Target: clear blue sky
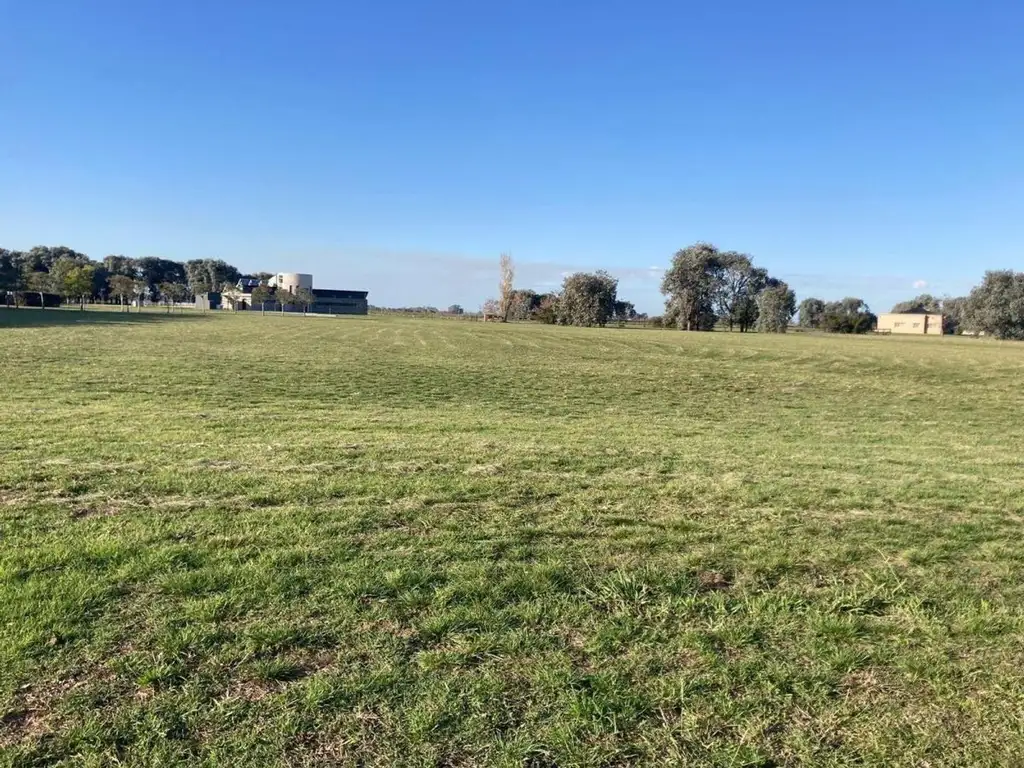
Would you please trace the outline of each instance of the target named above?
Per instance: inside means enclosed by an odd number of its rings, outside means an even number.
[[[99,258],[107,254],[226,258],[244,269],[311,271],[320,287],[367,288],[376,304],[479,304],[494,288],[498,252],[510,250],[519,263],[522,284],[546,289],[570,269],[605,267],[622,277],[621,293],[647,311],[661,309],[657,272],[678,248],[700,239],[747,252],[806,296],[860,295],[877,310],[917,292],[915,281],[940,294],[965,292],[987,268],[1024,268],[1024,7],[1016,0],[922,0],[685,2],[681,0],[362,1],[162,0],[0,1],[0,245],[11,248],[65,244]]]

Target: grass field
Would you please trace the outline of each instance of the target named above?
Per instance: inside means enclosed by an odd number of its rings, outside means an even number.
[[[277,765],[570,766],[1013,765],[1024,752],[1024,345],[959,339],[841,338],[578,329],[385,318],[321,318],[0,310],[3,422],[0,472],[0,765]]]

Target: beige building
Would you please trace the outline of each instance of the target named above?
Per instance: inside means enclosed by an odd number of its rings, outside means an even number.
[[[302,311],[325,314],[351,314],[368,315],[368,291],[357,291],[313,288],[313,276],[305,273],[280,273],[265,282],[270,294],[265,303],[253,302],[252,292],[261,285],[261,281],[253,277],[242,277],[233,289],[208,296],[200,302],[197,297],[197,307],[206,309],[223,308],[234,310],[264,310],[297,312]],[[301,290],[309,291],[315,301],[306,308],[282,299],[283,294],[294,295]],[[215,295],[216,306],[211,301]]]
[[[877,325],[877,333],[932,335],[943,335],[943,318],[941,314],[908,313],[904,314],[887,313],[879,315]]]

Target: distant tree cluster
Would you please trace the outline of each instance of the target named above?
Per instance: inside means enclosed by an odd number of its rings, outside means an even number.
[[[516,289],[514,285],[515,267],[509,254],[502,254],[499,263],[500,280],[498,298],[485,300],[480,311],[486,317],[496,317],[504,322],[529,320],[551,324],[586,326],[604,326],[614,319],[636,314],[631,303],[619,301],[617,295],[618,281],[606,272],[587,273],[580,272],[565,277],[560,292],[543,294],[527,289]]]
[[[642,319],[645,325],[705,332],[719,326],[741,331],[785,332],[798,312],[800,327],[838,333],[861,334],[875,329],[878,320],[863,300],[854,296],[831,302],[807,297],[797,306],[795,294],[784,282],[773,277],[747,254],[720,250],[709,243],[697,243],[676,252],[660,286],[666,298],[666,314],[654,318],[638,315],[632,303],[619,299],[617,279],[605,271],[580,272],[566,276],[559,291],[545,294],[514,286],[515,266],[508,253],[500,257],[499,297],[484,303],[483,312],[505,321],[526,320],[552,324],[598,326]],[[41,306],[47,294],[57,294],[67,303],[77,302],[83,308],[88,301],[118,302],[126,311],[133,303],[162,302],[169,308],[198,294],[232,287],[243,276],[237,268],[220,259],[195,259],[183,263],[157,257],[132,258],[113,254],[98,262],[66,246],[37,246],[25,252],[0,248],[0,293],[16,307],[29,294],[37,294]],[[943,333],[982,333],[1004,339],[1024,339],[1024,273],[1007,270],[986,272],[983,282],[966,297],[936,297],[926,293],[895,305],[893,313],[931,313],[943,315]],[[274,275],[262,271],[255,276],[262,284],[253,291],[253,303],[281,302],[267,284]],[[315,301],[311,291],[301,290],[289,294],[281,305],[301,307],[305,313]],[[370,310],[416,314],[441,314],[435,306],[384,309],[372,306]],[[446,314],[463,315],[463,307],[452,304]]]
[[[233,266],[221,260],[210,259],[190,260],[183,264],[188,291],[193,295],[214,291],[220,291],[226,285],[235,285],[242,276],[240,272]],[[256,278],[264,281],[273,276],[268,273],[262,273]]]
[[[784,282],[771,276],[764,268],[756,267],[749,255],[731,251],[721,251],[709,243],[697,243],[677,252],[663,278],[661,290],[666,297],[666,312],[662,323],[690,331],[709,331],[720,323],[732,330],[743,332],[756,328],[764,332],[785,332],[796,309],[794,294]]]
[[[441,314],[441,310],[433,306],[386,307],[371,305],[369,308],[370,313],[389,314],[430,315]]]
[[[556,294],[537,293],[526,288],[516,288],[511,291],[507,299],[507,305],[503,311],[500,299],[484,303],[482,310],[485,314],[500,314],[506,322],[517,321],[541,321],[541,311],[546,302],[550,304]],[[552,323],[556,322],[552,319]]]
[[[801,328],[827,331],[832,333],[861,334],[873,331],[877,324],[877,317],[870,309],[866,302],[856,297],[848,297],[838,301],[826,302],[818,298],[806,298],[798,306],[799,317],[798,324]]]
[[[559,292],[542,294],[528,289],[514,289],[510,291],[504,304],[498,299],[486,301],[482,308],[483,315],[500,315],[504,320],[524,321],[529,320],[549,324],[573,325],[583,327],[604,326],[610,323],[634,319],[637,315],[633,304],[617,298],[618,281],[607,272],[599,271],[593,273],[579,272],[566,276]]]
[[[1003,339],[1024,339],[1024,273],[1003,270],[987,272],[981,284],[972,290],[968,297],[936,297],[930,294],[923,294],[896,304],[891,308],[891,313],[942,314],[944,334],[981,333]],[[828,303],[816,298],[807,298],[799,304],[799,325],[806,328],[843,333],[865,333],[875,328],[877,319],[860,298],[846,298],[841,301]]]
[[[846,334],[865,334],[877,328],[877,317],[864,300],[855,296],[828,302],[818,298],[805,298],[800,304],[790,286],[755,264],[751,256],[734,251],[724,251],[702,241],[676,252],[660,286],[666,298],[665,315],[649,318],[638,314],[631,303],[618,299],[618,281],[606,271],[580,272],[566,276],[559,291],[547,294],[514,287],[515,268],[509,256],[501,256],[499,297],[483,303],[483,314],[506,321],[515,320],[579,326],[597,326],[642,319],[645,326],[707,331],[720,327],[742,332],[785,333],[796,314],[801,328]],[[982,332],[1002,338],[1024,338],[1024,273],[988,272],[983,282],[967,297],[941,299],[925,294],[895,305],[893,313],[934,313],[943,315],[943,333]]]
[[[202,259],[181,263],[157,257],[132,258],[121,255],[108,255],[100,262],[65,246],[37,246],[25,252],[0,248],[0,291],[16,301],[27,292],[42,294],[56,294],[69,302],[80,302],[83,307],[87,301],[116,301],[126,308],[133,302],[146,300],[168,304],[185,300],[197,294],[220,289],[225,284],[234,284],[241,276],[239,270],[222,260]]]
[[[516,289],[511,292],[508,311],[506,316],[508,320],[522,321],[534,319],[534,315],[538,311],[545,296],[529,289]]]
[[[855,297],[849,297],[839,301],[826,303],[821,327],[825,330],[832,333],[863,334],[874,330],[877,324],[877,317],[863,300]]]

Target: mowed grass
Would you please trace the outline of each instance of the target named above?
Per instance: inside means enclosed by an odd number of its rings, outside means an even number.
[[[0,762],[5,765],[277,765],[554,766],[1013,765],[1024,755],[1024,345],[959,339],[842,338],[579,329],[394,318],[321,318],[0,310],[4,418],[0,472]]]

